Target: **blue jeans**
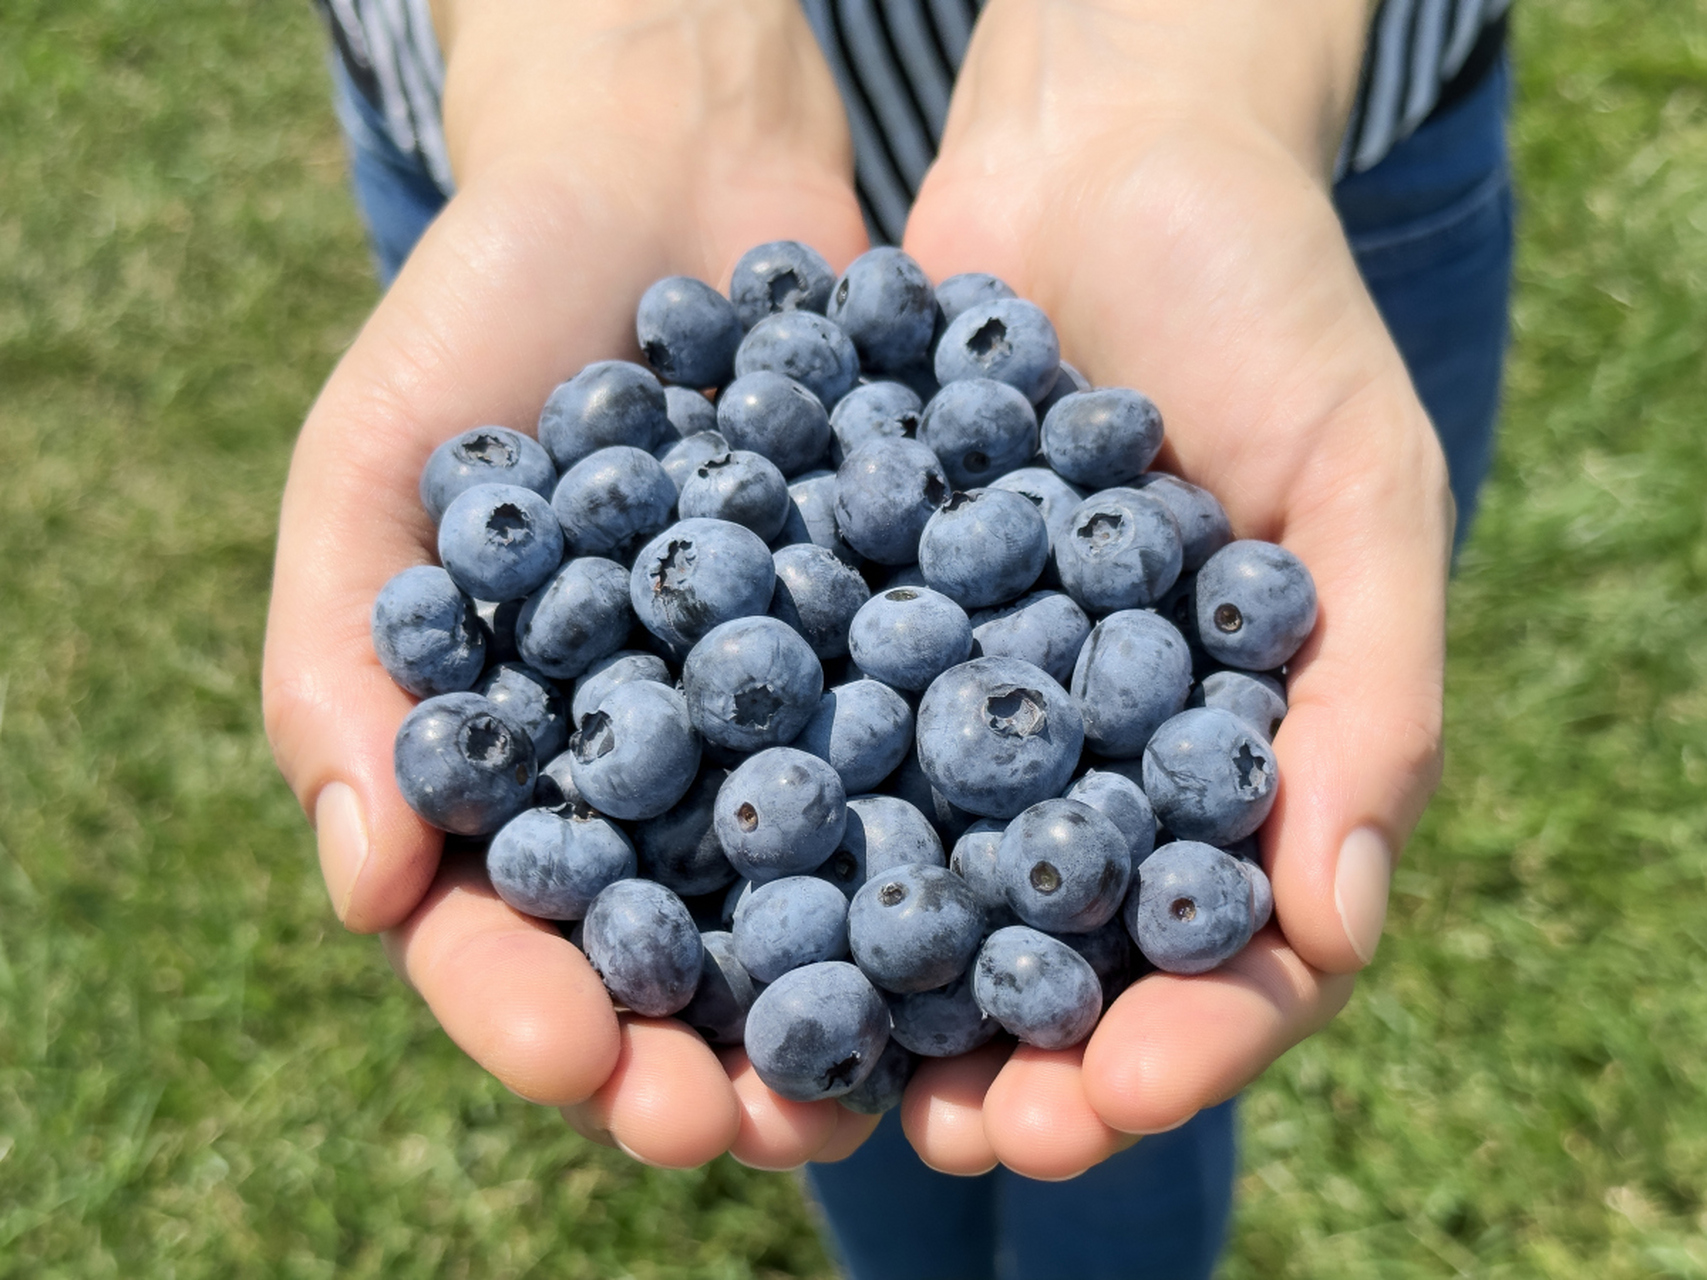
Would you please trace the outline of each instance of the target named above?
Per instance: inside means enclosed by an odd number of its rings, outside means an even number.
[[[1210,1275],[1225,1238],[1235,1168],[1233,1103],[1204,1111],[1180,1130],[1149,1139],[1068,1184],[1038,1183],[1002,1170],[959,1180],[932,1172],[913,1155],[891,1114],[864,1147],[842,1163],[809,1167],[808,1182],[826,1214],[837,1252],[854,1280],[956,1280],[960,1278],[1182,1280]],[[1505,346],[1514,210],[1504,139],[1509,76],[1502,62],[1473,94],[1427,124],[1373,169],[1342,181],[1333,193],[1357,262],[1439,433],[1449,464],[1462,541],[1491,458]],[[339,114],[350,147],[354,186],[368,226],[380,275],[388,283],[444,200],[426,173],[388,142],[378,114],[335,68]]]

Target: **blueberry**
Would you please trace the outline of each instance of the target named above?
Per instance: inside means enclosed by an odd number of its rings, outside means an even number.
[[[1182,570],[1194,574],[1211,555],[1232,541],[1231,524],[1219,501],[1209,491],[1164,472],[1149,472],[1131,481],[1131,486],[1164,502],[1175,515],[1182,533]]]
[[[1179,974],[1195,974],[1210,971],[1241,950],[1251,938],[1253,919],[1251,883],[1234,858],[1204,842],[1176,841],[1157,849],[1139,871],[1139,886],[1129,897],[1124,914],[1125,926],[1147,959],[1162,971]]]
[[[550,758],[546,763],[538,765],[533,801],[533,805],[540,808],[557,809],[576,806],[587,807],[574,785],[570,767],[573,758],[571,753],[565,750]]]
[[[485,483],[511,484],[528,489],[548,498],[556,481],[556,470],[549,455],[536,440],[503,426],[485,426],[464,432],[438,446],[430,456],[419,481],[420,498],[430,518],[437,524],[447,506],[466,489]]]
[[[781,1097],[796,1101],[811,1101],[842,1096],[863,1082],[874,1070],[888,1040],[889,1016],[884,998],[855,966],[844,961],[824,961],[790,971],[760,992],[748,1014],[745,1044],[752,1065],[762,1081]]]
[[[809,544],[780,547],[772,556],[777,580],[769,613],[799,632],[822,661],[847,654],[849,625],[871,594],[861,574],[827,549]]]
[[[900,1104],[907,1084],[917,1064],[916,1056],[892,1039],[885,1047],[876,1066],[861,1084],[838,1098],[839,1104],[849,1110],[865,1115],[880,1115]]]
[[[916,562],[896,569],[884,580],[882,590],[886,591],[904,588],[928,589],[922,572]]]
[[[693,519],[678,522],[647,544],[636,557],[629,579],[629,594],[636,615],[649,632],[683,654],[715,626],[739,618],[765,614],[774,589],[774,570],[771,553],[762,540],[748,528],[725,521]]]
[[[921,398],[907,385],[891,381],[878,381],[855,387],[837,402],[830,415],[830,423],[836,443],[844,458],[873,437],[914,438],[918,430],[922,412]]]
[[[1267,816],[1275,800],[1277,773],[1271,747],[1261,733],[1232,713],[1214,708],[1185,710],[1162,725],[1143,752],[1143,786],[1160,820],[1181,840],[1225,844],[1253,834]]]
[[[930,517],[951,492],[940,462],[929,448],[914,440],[880,437],[869,440],[844,459],[836,475],[835,518],[843,538],[860,554],[881,564],[899,566],[916,561],[919,536]]]
[[[734,356],[744,333],[733,304],[704,282],[688,276],[670,276],[653,283],[643,294],[636,312],[637,340],[651,367],[662,380],[691,388],[710,388],[727,382],[731,378]]]
[[[548,501],[532,490],[511,485],[489,484],[470,487],[449,504],[440,523],[437,542],[440,561],[457,585],[474,598],[497,601],[525,597],[543,585],[563,562],[564,534]]]
[[[863,559],[841,536],[835,518],[836,479],[833,472],[819,471],[800,476],[788,486],[794,509],[786,515],[784,527],[772,546],[811,544],[831,550],[842,560],[857,567]]]
[[[1025,465],[1037,453],[1038,425],[1032,405],[1021,392],[1003,382],[974,377],[948,384],[925,406],[916,437],[936,453],[950,482],[956,489],[985,485],[1004,474]]]
[[[851,340],[839,327],[821,315],[808,311],[786,311],[764,318],[751,328],[736,353],[734,369],[738,379],[754,372],[769,371],[789,377],[811,391],[825,407],[832,407],[854,387],[860,372],[858,356]]]
[[[679,497],[680,491],[691,474],[703,463],[729,452],[730,448],[725,438],[715,428],[688,436],[674,442],[665,450],[658,454],[659,461]]]
[[[1065,479],[1076,484],[1106,487],[1131,483],[1150,465],[1162,445],[1163,425],[1159,411],[1144,394],[1127,388],[1105,388],[1066,395],[1048,412],[1041,429],[1042,449],[1052,468]]]
[[[568,711],[561,694],[546,676],[521,663],[504,663],[490,669],[476,687],[476,691],[493,702],[511,723],[527,732],[534,746],[536,761],[549,761],[564,751],[569,735]]]
[[[705,635],[687,656],[682,677],[693,725],[712,743],[737,751],[754,751],[792,741],[812,715],[822,691],[823,669],[807,643],[787,625],[767,617],[745,617],[718,626]]]
[[[634,825],[633,832],[641,876],[661,883],[686,899],[723,890],[738,877],[716,836],[713,823],[716,796],[728,774],[720,768],[704,768],[686,794],[665,813]]]
[[[911,865],[946,866],[946,861],[940,837],[922,812],[909,803],[891,795],[873,794],[852,797],[847,803],[846,827],[840,844],[815,874],[835,885],[851,899],[872,875],[883,875],[896,868]]]
[[[723,520],[749,528],[766,543],[780,534],[792,505],[785,478],[773,463],[758,453],[737,449],[705,459],[684,479],[678,503],[682,519],[702,518]]]
[[[977,1005],[969,979],[963,975],[943,987],[892,997],[889,1002],[892,1021],[891,1036],[893,1041],[922,1056],[951,1057],[967,1052],[989,1041],[1000,1028]]]
[[[967,609],[982,608],[1007,602],[1024,593],[1036,582],[1049,558],[1048,534],[1041,512],[1023,496],[1002,490],[980,489],[955,493],[928,521],[919,541],[919,565],[928,585]]]
[[[1034,665],[1011,658],[978,658],[947,671],[928,688],[918,708],[916,736],[921,767],[933,786],[958,807],[980,816],[1008,819],[1038,801],[1059,795],[1069,781],[1083,746],[1083,722],[1074,701],[1060,685]]]
[[[1251,857],[1243,857],[1233,855],[1239,869],[1249,883],[1251,891],[1252,934],[1258,932],[1268,924],[1273,912],[1273,899],[1272,886],[1258,859]]]
[[[1052,933],[1081,933],[1096,929],[1114,917],[1127,891],[1133,866],[1126,837],[1110,819],[1088,805],[1071,799],[1050,799],[1029,807],[1008,824],[998,850],[997,875],[1007,902],[1025,923]]]
[[[720,1046],[737,1046],[742,1043],[747,1015],[757,995],[757,988],[735,954],[733,934],[723,931],[701,931],[702,971],[693,998],[676,1016],[712,1044]]]
[[[877,373],[893,372],[926,359],[936,323],[936,297],[923,271],[915,261],[898,249],[880,246],[856,257],[836,283],[825,314],[851,337],[865,371]]]
[[[760,983],[771,983],[788,971],[823,961],[844,959],[848,953],[848,900],[832,885],[812,876],[790,876],[759,885],[739,903],[734,916],[733,931],[736,953],[744,968]]]
[[[1023,1042],[1045,1049],[1065,1049],[1085,1039],[1094,1027],[1102,1010],[1101,981],[1089,962],[1067,944],[1027,926],[1011,926],[992,933],[980,948],[973,971],[973,991],[980,1008]]]
[[[1026,300],[999,299],[970,306],[948,325],[936,347],[933,372],[944,387],[955,381],[972,378],[990,378],[1014,386],[1034,405],[1051,390],[1059,373],[1060,351],[1055,329],[1041,309]]]
[[[714,823],[718,840],[736,872],[757,884],[813,871],[825,861],[842,841],[847,820],[846,796],[838,774],[822,759],[792,748],[778,747],[758,752],[734,770],[720,788],[714,806]]]
[[[1268,740],[1272,740],[1286,714],[1287,704],[1283,687],[1273,676],[1240,671],[1224,670],[1207,675],[1200,688],[1200,705],[1229,711],[1254,727]]]
[[[965,830],[955,844],[949,862],[949,868],[964,880],[987,913],[1006,907],[1007,899],[997,875],[997,858],[1007,823],[980,818]]]
[[[990,482],[989,487],[1019,493],[1033,502],[1041,512],[1048,527],[1052,549],[1069,530],[1073,512],[1086,495],[1048,469],[1041,467],[1026,467],[1008,473]]]
[[[963,608],[945,596],[928,588],[898,587],[874,596],[856,612],[848,632],[849,652],[863,673],[895,688],[916,691],[924,689],[943,672],[968,659],[972,642],[971,624]]]
[[[467,690],[478,680],[486,659],[486,638],[473,601],[463,593],[441,567],[417,565],[391,578],[376,597],[371,616],[371,633],[375,653],[393,681],[418,698]]]
[[[654,654],[632,650],[620,650],[593,663],[576,679],[570,705],[571,728],[577,727],[610,691],[619,685],[635,680],[646,680],[665,685],[674,685],[666,663]]]
[[[626,820],[653,818],[666,812],[684,796],[694,781],[700,762],[700,744],[691,724],[685,699],[675,689],[642,679],[614,687],[582,721],[570,742],[572,779],[587,803],[607,815]]]
[[[691,436],[716,431],[716,412],[714,403],[700,391],[672,385],[664,388],[667,416],[676,436],[683,440]],[[674,439],[666,439],[653,450],[660,455],[675,443]]]
[[[394,744],[394,771],[399,788],[408,805],[430,825],[461,835],[474,836],[492,833],[530,804],[534,788],[536,764],[530,739],[519,727],[512,725],[489,699],[461,691],[425,699],[404,718]]]
[[[754,888],[751,882],[742,879],[738,879],[730,885],[723,898],[720,917],[725,929],[732,928],[733,917],[741,901],[751,894]]]
[[[531,666],[556,680],[574,679],[595,662],[620,648],[634,621],[629,595],[628,572],[615,562],[597,557],[581,557],[568,562],[524,604],[516,622],[517,648],[521,657]]]
[[[742,325],[750,330],[768,315],[798,311],[824,314],[836,277],[826,261],[814,249],[797,241],[781,240],[758,245],[744,253],[733,270],[729,294]]]
[[[1062,585],[1087,611],[1094,614],[1146,606],[1157,600],[1177,579],[1182,561],[1181,531],[1171,511],[1158,499],[1129,488],[1114,488],[1092,495],[1072,511],[1065,534],[1055,541],[1055,561]]]
[[[1101,768],[1093,768],[1080,777],[1065,793],[1065,799],[1079,801],[1107,817],[1119,830],[1126,841],[1131,863],[1134,869],[1153,851],[1156,837],[1156,820],[1151,803],[1136,780],[1124,774]]]
[[[975,645],[981,656],[1018,658],[1040,668],[1064,686],[1071,680],[1073,669],[1092,627],[1088,617],[1070,597],[1057,591],[1041,591],[1027,595],[1007,606],[976,612],[971,617]]]
[[[1090,380],[1068,362],[1062,360],[1050,389],[1036,405],[1036,413],[1040,423],[1060,400],[1076,392],[1087,392],[1093,390]]]
[[[1108,758],[1127,758],[1140,755],[1158,726],[1184,708],[1191,689],[1191,654],[1183,636],[1166,620],[1145,610],[1124,610],[1108,615],[1093,628],[1074,666],[1071,688],[1083,716],[1087,747]]]
[[[980,272],[967,272],[948,277],[936,286],[935,294],[944,326],[956,319],[963,311],[979,304],[1018,297],[1015,291],[996,276]]]
[[[1246,540],[1232,542],[1211,556],[1198,573],[1196,588],[1197,623],[1202,644],[1211,656],[1226,665],[1251,671],[1265,671],[1279,667],[1294,655],[1313,629],[1317,615],[1317,596],[1311,573],[1293,553],[1274,543]]]
[[[770,459],[787,478],[795,476],[819,464],[824,457],[831,437],[828,418],[823,403],[805,386],[779,373],[763,370],[742,375],[728,386],[718,400],[718,430],[733,447],[756,452]]]
[[[565,471],[550,501],[562,529],[566,546],[575,555],[606,555],[625,560],[637,544],[668,526],[677,497],[676,487],[659,461],[648,452],[629,446],[613,446],[594,451]]]
[[[907,802],[926,817],[946,846],[951,846],[979,816],[952,803],[941,791],[934,787],[920,765],[916,744],[881,788]]]
[[[652,451],[677,434],[670,421],[664,389],[647,369],[627,361],[602,361],[587,366],[573,378],[555,388],[546,402],[538,424],[539,439],[560,472],[599,449],[620,444]]]
[[[700,935],[685,904],[665,887],[639,878],[615,881],[596,897],[585,917],[582,949],[612,995],[626,1007],[645,1017],[666,1017],[683,1009],[691,1001],[700,980],[703,952]]]
[[[1088,932],[1063,935],[1059,938],[1089,963],[1098,978],[1105,1008],[1123,991],[1133,978],[1132,943],[1121,919],[1113,918],[1098,929]]]
[[[520,657],[517,645],[517,627],[521,611],[525,602],[520,599],[500,602],[474,601],[485,642],[485,657],[487,663],[509,661]]]
[[[898,692],[875,679],[858,679],[825,691],[815,711],[793,745],[826,761],[837,772],[847,793],[853,796],[873,789],[900,765],[912,743],[914,719],[911,708]]]
[[[965,972],[983,936],[983,911],[967,884],[944,867],[912,864],[892,868],[876,876],[869,875],[847,909],[849,946],[862,972],[881,988],[898,993],[923,991],[946,985]]]
[[[551,920],[578,920],[585,916],[593,900],[610,884],[636,875],[636,855],[627,838],[616,824],[584,807],[560,811],[543,808],[526,809],[495,834],[486,855],[487,872],[496,892],[511,907],[528,915]]]

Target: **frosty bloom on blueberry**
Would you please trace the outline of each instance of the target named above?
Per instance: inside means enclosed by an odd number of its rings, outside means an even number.
[[[971,272],[933,286],[900,249],[873,249],[837,276],[811,247],[784,240],[755,247],[735,265],[729,296],[686,276],[658,281],[639,302],[634,328],[649,367],[617,359],[591,364],[550,392],[532,436],[476,424],[434,450],[419,481],[442,565],[401,566],[372,606],[374,657],[419,703],[396,736],[395,780],[413,810],[439,829],[483,842],[491,886],[514,911],[565,923],[619,1005],[649,1017],[677,1016],[715,1046],[744,1045],[760,1079],[782,1096],[875,1113],[896,1106],[920,1056],[958,1056],[1002,1034],[1048,1049],[1080,1043],[1119,993],[1153,969],[1192,975],[1220,966],[1270,922],[1274,898],[1255,851],[1279,784],[1272,739],[1286,714],[1285,669],[1316,626],[1315,584],[1296,555],[1270,543],[1240,539],[1214,494],[1150,467],[1163,444],[1163,411],[1136,388],[1095,388],[1062,357],[1049,318],[996,277]]]

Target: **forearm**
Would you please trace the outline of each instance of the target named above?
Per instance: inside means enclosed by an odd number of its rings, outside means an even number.
[[[1048,149],[1076,150],[1101,139],[1126,152],[1135,137],[1185,129],[1229,137],[1248,135],[1277,145],[1321,180],[1328,176],[1356,90],[1371,0],[992,0],[982,15],[961,75],[943,153],[949,155],[1002,120],[1043,132]]]
[[[496,165],[522,158],[607,174],[628,183],[636,208],[686,182],[713,181],[847,181],[852,161],[844,120],[833,83],[795,0],[441,0],[434,13],[447,63],[444,111],[447,138],[459,183],[465,184]]]

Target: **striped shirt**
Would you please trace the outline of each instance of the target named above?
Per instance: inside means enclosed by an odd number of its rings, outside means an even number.
[[[843,96],[854,145],[857,192],[875,241],[899,242],[912,201],[940,141],[951,94],[982,0],[800,0]],[[1438,110],[1444,110],[1476,87],[1504,49],[1508,0],[1382,0],[1372,20],[1356,96],[1337,160],[1336,177],[1369,169]],[[454,189],[440,115],[444,69],[426,0],[316,0],[328,21],[336,52],[357,88],[383,114],[391,142],[420,164],[447,197]]]

